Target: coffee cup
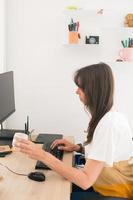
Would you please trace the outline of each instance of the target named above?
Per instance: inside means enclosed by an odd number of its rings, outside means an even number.
[[[12,144],[14,150],[18,150],[19,149],[15,147],[16,142],[16,138],[18,138],[28,140],[28,135],[24,133],[16,132],[14,135],[13,139]]]
[[[121,59],[124,61],[133,61],[133,48],[131,47],[129,48],[124,48],[119,51],[120,60]]]

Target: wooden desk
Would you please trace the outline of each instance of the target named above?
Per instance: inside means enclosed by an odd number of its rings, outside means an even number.
[[[44,182],[37,182],[30,179],[26,176],[23,176],[17,175],[9,171],[4,167],[0,165],[0,173],[3,177],[3,178],[0,182],[0,200],[70,200],[71,187],[71,183],[64,178],[59,175],[51,170],[39,170],[45,173],[46,179]],[[19,173],[28,174],[33,171],[35,171],[35,167],[36,161],[31,159],[27,156],[19,152],[12,152],[14,153],[10,154],[3,158],[0,158],[0,163],[1,163],[7,166],[14,171]],[[67,165],[72,166],[72,153],[64,153],[63,162]],[[66,137],[66,139],[72,140],[72,137]]]

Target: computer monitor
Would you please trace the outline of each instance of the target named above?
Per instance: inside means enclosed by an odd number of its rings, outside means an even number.
[[[0,123],[2,127],[2,122],[8,118],[14,111],[15,113],[15,106],[14,89],[14,84],[13,75],[13,71],[7,71],[9,72],[1,73],[0,76]]]

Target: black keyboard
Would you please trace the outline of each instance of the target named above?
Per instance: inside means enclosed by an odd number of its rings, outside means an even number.
[[[43,149],[48,152],[50,153],[60,160],[64,159],[63,158],[64,151],[63,150],[59,150],[58,147],[56,147],[53,149],[50,148],[50,147],[52,143],[53,142],[48,142],[50,143],[44,143],[42,149]],[[37,161],[35,168],[36,169],[51,169],[49,167],[42,162],[41,161]]]
[[[44,133],[40,133],[37,137],[35,141],[33,142],[42,144],[46,143],[50,143],[51,141],[51,143],[56,139],[60,139],[64,136],[61,134],[54,134]]]

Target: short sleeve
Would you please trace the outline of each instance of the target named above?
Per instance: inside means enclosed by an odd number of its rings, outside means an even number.
[[[104,121],[104,123],[99,123],[94,132],[94,133],[92,142],[86,146],[85,150],[87,151],[86,154],[88,159],[92,159],[105,162],[108,165],[112,166],[114,160],[115,146],[114,136],[115,132],[114,128],[110,122],[110,121],[106,120],[108,121]]]

